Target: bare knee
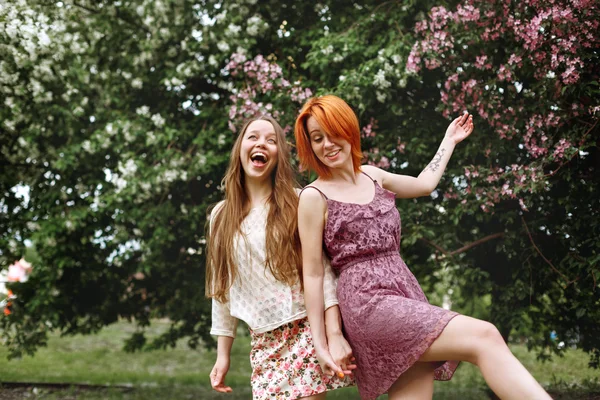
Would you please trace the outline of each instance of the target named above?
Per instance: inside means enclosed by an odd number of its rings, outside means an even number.
[[[475,362],[483,355],[488,354],[491,352],[507,350],[507,346],[502,336],[494,324],[480,320],[475,332],[473,332],[475,341]]]

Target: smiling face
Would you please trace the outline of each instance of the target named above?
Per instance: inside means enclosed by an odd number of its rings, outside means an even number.
[[[339,167],[348,162],[352,163],[351,154],[351,146],[348,141],[340,137],[335,137],[330,135],[325,132],[315,118],[311,116],[307,120],[306,125],[309,135],[312,149],[317,158],[326,166],[330,168],[334,168]]]
[[[240,148],[240,158],[241,164],[247,179],[263,180],[269,178],[277,164],[278,156],[277,135],[273,126],[269,121],[263,120],[256,120],[249,124],[243,135]]]

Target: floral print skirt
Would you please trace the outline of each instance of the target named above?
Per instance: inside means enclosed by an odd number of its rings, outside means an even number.
[[[284,324],[273,330],[263,333],[255,333],[251,331],[251,347],[250,360],[253,371],[251,378],[252,391],[254,400],[270,399],[297,399],[340,388],[354,385],[353,379],[347,376],[343,379],[324,375],[317,360],[310,329],[307,317]]]

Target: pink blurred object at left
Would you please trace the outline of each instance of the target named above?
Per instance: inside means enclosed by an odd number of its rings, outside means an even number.
[[[8,282],[26,282],[28,278],[28,274],[30,273],[32,268],[31,264],[22,258],[20,260],[9,266],[8,270],[7,279]]]

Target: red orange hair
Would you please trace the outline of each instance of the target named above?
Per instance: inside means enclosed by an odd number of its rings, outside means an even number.
[[[315,119],[323,130],[330,136],[343,139],[349,142],[351,146],[351,156],[354,170],[357,174],[360,170],[362,155],[360,144],[360,132],[358,120],[352,108],[342,99],[333,95],[310,98],[303,106],[295,123],[295,137],[299,161],[301,170],[313,170],[321,177],[329,179],[332,175],[328,167],[319,160],[314,153],[311,146],[310,136],[307,127],[307,121],[311,116]]]

